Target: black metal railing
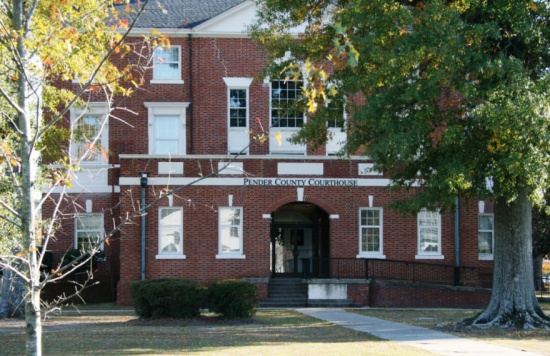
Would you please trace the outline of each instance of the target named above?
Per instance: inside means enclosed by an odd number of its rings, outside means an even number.
[[[550,297],[550,278],[548,277],[541,277],[543,278],[539,278],[535,279],[535,285],[536,295],[539,297]]]
[[[404,261],[381,259],[333,258],[312,258],[311,267],[305,274],[307,278],[356,278],[378,280],[390,280],[447,285],[486,288],[492,288],[492,268],[459,266],[411,261]]]

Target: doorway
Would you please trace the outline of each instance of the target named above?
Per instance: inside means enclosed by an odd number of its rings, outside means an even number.
[[[316,267],[324,259],[328,258],[328,235],[328,214],[316,205],[308,203],[297,202],[287,204],[279,208],[272,213],[271,235],[271,273],[273,277],[311,277],[317,275],[319,271]]]

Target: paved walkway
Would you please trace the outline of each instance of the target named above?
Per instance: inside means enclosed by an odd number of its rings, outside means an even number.
[[[516,355],[529,356],[540,355],[535,353],[523,351],[516,349],[472,340],[429,329],[397,323],[376,318],[345,311],[344,309],[321,308],[305,308],[296,310],[303,314],[354,330],[371,334],[380,338],[427,350],[434,353],[442,355],[492,355],[511,356]]]

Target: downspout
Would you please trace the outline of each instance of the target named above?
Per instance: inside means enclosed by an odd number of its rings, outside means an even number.
[[[459,225],[460,221],[459,216],[459,198],[458,194],[455,198],[455,219],[454,223],[455,247],[455,285],[459,285],[461,280],[460,271],[460,235],[459,230],[460,232]]]
[[[189,120],[190,142],[190,154],[194,154],[194,143],[193,136],[194,138],[193,125],[193,68],[192,66],[193,62],[193,57],[192,34],[188,34],[189,52],[189,97],[191,105],[189,107]]]
[[[148,182],[148,173],[142,172],[140,175],[141,197],[141,280],[145,280],[146,276],[145,274],[146,266],[145,254],[146,242],[146,216],[145,212],[146,196],[146,190]]]

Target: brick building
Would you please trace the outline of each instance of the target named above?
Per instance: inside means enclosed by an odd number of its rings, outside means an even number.
[[[246,26],[254,17],[254,3],[244,0],[161,0],[163,9],[152,3],[134,30],[136,36],[155,28],[170,36],[171,47],[157,49],[153,58],[153,70],[146,72],[144,87],[123,104],[124,108],[106,116],[101,102],[94,103],[84,115],[94,120],[96,126],[104,124],[100,143],[111,152],[110,161],[88,161],[69,194],[73,199],[56,248],[60,250],[75,244],[88,233],[108,231],[120,217],[132,212],[141,204],[155,202],[145,215],[124,226],[117,236],[104,245],[105,259],[98,262],[98,279],[108,285],[120,304],[132,304],[128,285],[134,280],[164,277],[191,278],[206,284],[218,279],[245,278],[259,285],[262,299],[268,298],[268,283],[279,277],[297,278],[307,284],[309,300],[350,300],[365,305],[463,305],[460,300],[469,300],[471,305],[484,304],[489,293],[475,289],[482,286],[482,268],[492,268],[492,222],[491,207],[461,204],[457,214],[422,211],[416,216],[404,216],[386,207],[398,196],[385,189],[389,182],[386,176],[371,169],[372,165],[366,157],[339,158],[335,155],[345,135],[337,125],[330,125],[331,138],[325,147],[312,151],[311,146],[290,144],[286,139],[295,132],[307,118],[303,113],[281,109],[296,98],[302,84],[277,78],[260,78],[261,72],[266,64],[266,55],[246,34]],[[415,268],[422,274],[430,275],[423,287],[438,279],[440,287],[418,290],[411,283],[420,280]],[[265,143],[255,142],[254,136],[263,132],[271,134]],[[164,191],[178,189],[172,197],[163,197]],[[457,264],[473,269],[456,269]],[[73,110],[73,118],[81,114]]]

